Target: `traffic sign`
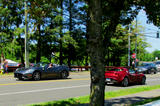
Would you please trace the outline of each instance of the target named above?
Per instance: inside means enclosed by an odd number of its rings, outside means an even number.
[[[136,53],[133,53],[132,56],[132,58],[136,58]]]

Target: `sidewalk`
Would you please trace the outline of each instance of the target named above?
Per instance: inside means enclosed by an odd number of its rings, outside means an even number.
[[[127,96],[122,96],[106,100],[105,102],[105,106],[124,106],[135,103],[141,101],[145,100],[146,99],[150,99],[151,98],[160,96],[160,89],[155,89],[157,90],[146,91],[134,94],[126,95]]]
[[[160,96],[160,89],[155,89],[157,90],[146,91],[138,93],[127,95],[113,98],[106,100],[105,101],[105,106],[130,106],[130,105],[135,103],[138,102],[142,101],[146,99],[150,99],[151,98]],[[158,105],[153,105],[156,103],[151,103],[153,104],[148,104],[150,105],[146,104],[145,106],[160,106],[160,104]],[[82,105],[78,105],[81,106],[89,106],[89,104],[80,104]],[[160,103],[160,101],[155,101],[159,103]]]

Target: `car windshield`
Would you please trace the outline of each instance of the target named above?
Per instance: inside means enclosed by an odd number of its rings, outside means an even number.
[[[43,67],[48,63],[38,63],[33,67]]]
[[[142,63],[142,66],[150,66],[152,64],[150,63]]]
[[[135,74],[136,71],[132,69],[129,69],[129,73],[131,74]]]

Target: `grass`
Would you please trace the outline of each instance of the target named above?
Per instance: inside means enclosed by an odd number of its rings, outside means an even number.
[[[9,73],[0,74],[0,76],[9,76],[13,75],[13,72],[9,72]]]
[[[77,106],[81,104],[84,104],[89,103],[89,95],[87,96],[85,96],[73,98],[57,101],[53,101],[44,103],[36,104],[32,104],[29,106]],[[132,94],[139,93],[139,92],[148,91],[156,89],[160,89],[160,85],[155,85],[153,86],[144,86],[133,88],[119,90],[107,92],[105,94],[105,99],[108,99],[116,97],[121,96]]]

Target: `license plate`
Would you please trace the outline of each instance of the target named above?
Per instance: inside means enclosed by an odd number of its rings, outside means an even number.
[[[110,78],[106,78],[106,81],[111,81],[111,79]]]

